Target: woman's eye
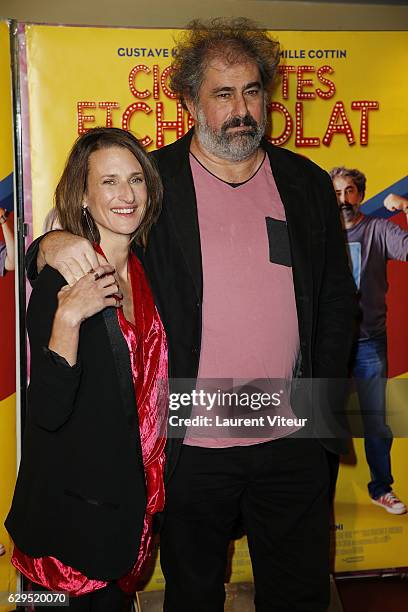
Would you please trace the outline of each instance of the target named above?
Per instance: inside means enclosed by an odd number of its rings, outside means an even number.
[[[143,182],[143,178],[141,177],[134,177],[131,179],[131,183],[141,183]]]
[[[114,184],[114,180],[112,179],[105,179],[103,182],[103,184],[107,184],[112,185]]]

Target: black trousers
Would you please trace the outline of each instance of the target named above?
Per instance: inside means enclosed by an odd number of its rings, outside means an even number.
[[[69,601],[69,606],[62,606],[52,607],[36,606],[34,610],[43,610],[47,609],[52,611],[65,612],[132,612],[133,608],[132,598],[124,593],[115,583],[110,583],[106,587],[85,595],[77,597],[71,597]],[[47,591],[47,589],[33,583],[33,591]]]
[[[224,585],[229,540],[238,520],[242,520],[247,534],[255,584],[255,604],[257,612],[324,612],[329,604],[329,474],[326,453],[320,443],[312,439],[284,438],[254,446],[223,449],[207,449],[183,446],[177,468],[169,483],[166,495],[166,510],[161,536],[160,557],[166,583],[164,611],[169,612],[223,612],[225,596]]]

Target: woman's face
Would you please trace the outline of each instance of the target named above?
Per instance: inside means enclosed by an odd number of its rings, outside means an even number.
[[[138,160],[129,150],[123,147],[111,147],[97,150],[90,155],[88,162],[87,188],[82,205],[87,206],[102,235],[108,233],[131,236],[140,224],[145,212],[148,195],[143,170]]]

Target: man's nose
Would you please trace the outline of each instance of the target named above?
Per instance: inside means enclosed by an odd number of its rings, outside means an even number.
[[[235,116],[244,117],[247,113],[248,112],[246,100],[245,100],[244,96],[240,95],[235,98],[234,103],[234,114]]]

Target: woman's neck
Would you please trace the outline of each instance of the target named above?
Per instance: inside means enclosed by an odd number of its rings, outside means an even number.
[[[100,245],[102,250],[103,251],[108,262],[115,268],[117,276],[121,279],[127,280],[127,266],[130,247],[129,236],[125,235],[104,235],[105,233],[100,231],[101,237]]]

